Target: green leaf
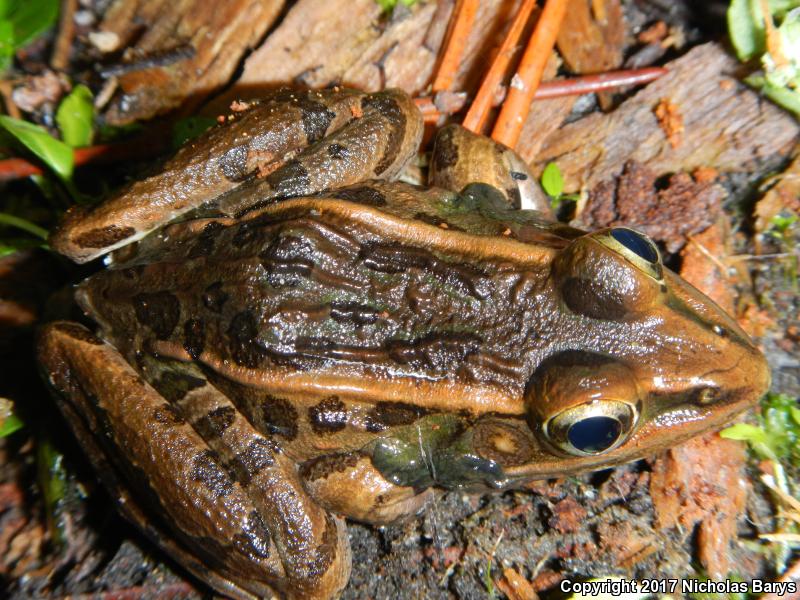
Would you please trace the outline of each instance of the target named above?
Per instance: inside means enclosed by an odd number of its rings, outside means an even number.
[[[12,413],[0,422],[0,438],[4,438],[22,428],[24,424],[18,416]]]
[[[13,215],[5,213],[0,213],[0,225],[5,225],[14,227],[28,232],[46,241],[48,236],[48,231],[29,221]]]
[[[389,12],[394,9],[397,4],[398,4],[398,0],[375,0],[376,4],[378,4],[384,12]],[[399,0],[399,3],[409,7],[415,4],[417,0]]]
[[[13,23],[14,48],[23,47],[33,40],[50,27],[55,24],[59,10],[59,0],[9,0],[1,5],[0,16]]]
[[[74,164],[73,150],[65,143],[55,139],[40,126],[0,114],[0,127],[2,127],[38,157],[50,168],[64,180],[69,180],[72,175]]]
[[[63,536],[63,528],[59,526],[57,515],[58,509],[66,495],[68,476],[63,464],[63,456],[55,447],[49,438],[45,437],[40,439],[37,448],[37,479],[44,498],[45,510],[49,529],[53,540],[58,545],[62,545],[64,541]]]
[[[200,116],[194,116],[182,119],[176,122],[173,128],[172,137],[172,145],[175,150],[188,141],[195,138],[203,133],[217,123],[216,119]]]
[[[11,400],[4,398],[0,398],[0,438],[3,438],[18,430],[24,425],[20,418],[14,413],[14,406]]]
[[[0,258],[10,255],[23,250],[27,250],[35,248],[46,248],[46,245],[39,241],[32,238],[11,238],[9,239],[0,239]]]
[[[764,21],[759,0],[732,0],[727,13],[728,28],[730,39],[739,59],[743,61],[749,60],[764,53],[766,49],[766,39]]]
[[[719,432],[721,437],[727,439],[757,443],[767,443],[767,433],[762,428],[746,423],[737,423]]]
[[[763,93],[771,100],[780,106],[796,115],[800,115],[800,92],[783,87],[775,86],[767,82],[762,89]]]
[[[56,120],[64,142],[73,148],[87,146],[91,143],[93,131],[94,111],[92,92],[84,85],[77,85],[67,97],[60,104],[56,114]]]
[[[15,50],[14,42],[13,25],[10,21],[4,19],[0,21],[0,71],[4,71],[10,67]]]
[[[541,184],[544,191],[552,198],[559,198],[562,194],[564,185],[562,176],[559,168],[557,164],[553,162],[546,164],[541,176]]]

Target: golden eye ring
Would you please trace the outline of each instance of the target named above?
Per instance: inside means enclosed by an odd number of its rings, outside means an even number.
[[[548,441],[565,452],[577,456],[597,456],[615,449],[628,439],[638,418],[638,410],[628,403],[616,400],[595,400],[590,402],[568,408],[548,420],[543,427],[543,432]]]
[[[624,227],[615,227],[594,236],[598,242],[620,254],[636,267],[658,281],[663,281],[663,267],[658,249],[649,237],[635,230]]]

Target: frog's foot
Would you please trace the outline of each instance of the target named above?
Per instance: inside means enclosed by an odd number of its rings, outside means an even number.
[[[172,371],[161,374],[158,393],[125,361],[118,351],[75,323],[57,322],[46,327],[39,338],[39,357],[62,408],[112,492],[123,489],[122,481],[129,483],[136,493],[121,492],[122,511],[186,568],[221,593],[236,598],[253,598],[279,593],[291,598],[332,598],[346,585],[350,569],[350,555],[344,522],[321,509],[304,490],[293,464],[275,443],[257,433],[224,396],[201,377]],[[162,527],[145,520],[138,501],[166,517]],[[177,544],[167,541],[170,536],[178,540]]]
[[[351,519],[376,525],[384,525],[393,523],[416,514],[425,506],[434,493],[432,489],[422,491],[416,490],[412,487],[395,485],[386,479],[373,465],[369,456],[358,452],[349,452],[320,456],[303,464],[300,470],[306,489],[326,509]]]

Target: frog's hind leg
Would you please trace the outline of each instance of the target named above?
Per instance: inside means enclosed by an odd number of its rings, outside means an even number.
[[[145,382],[113,347],[103,342],[79,324],[60,322],[47,326],[41,334],[38,351],[48,380],[58,393],[59,404],[106,481],[113,488],[123,490],[129,483],[136,494],[122,493],[123,513],[143,528],[145,532],[190,571],[223,594],[236,598],[265,597],[277,592],[291,598],[328,598],[336,596],[346,584],[350,568],[350,556],[344,523],[318,507],[304,491],[292,463],[270,441],[255,433],[222,394],[200,378],[176,372],[161,377],[162,394]],[[140,502],[164,517],[166,526],[156,526],[136,503]]]

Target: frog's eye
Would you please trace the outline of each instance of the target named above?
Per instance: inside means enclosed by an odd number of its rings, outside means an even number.
[[[627,228],[614,228],[577,238],[559,253],[553,264],[553,274],[566,307],[575,313],[598,319],[613,321],[624,320],[646,312],[665,290],[662,265],[655,245],[645,236]]]
[[[615,228],[610,231],[610,235],[629,250],[653,265],[659,262],[659,253],[653,242],[648,238],[641,234],[633,230],[625,228]]]
[[[637,267],[658,281],[663,280],[663,269],[659,252],[657,248],[650,238],[632,229],[623,227],[618,227],[596,234],[595,239],[602,244],[620,254]]]
[[[618,446],[628,437],[635,419],[634,410],[627,403],[611,400],[600,400],[568,408],[551,419],[546,425],[544,432],[551,443],[567,453],[579,456],[587,456],[601,454]]]
[[[586,456],[602,454],[619,446],[629,437],[637,422],[640,409],[639,395],[632,371],[623,364],[607,356],[583,351],[566,351],[554,355],[543,361],[532,377],[527,392],[529,416],[533,426],[549,445],[571,455]]]

